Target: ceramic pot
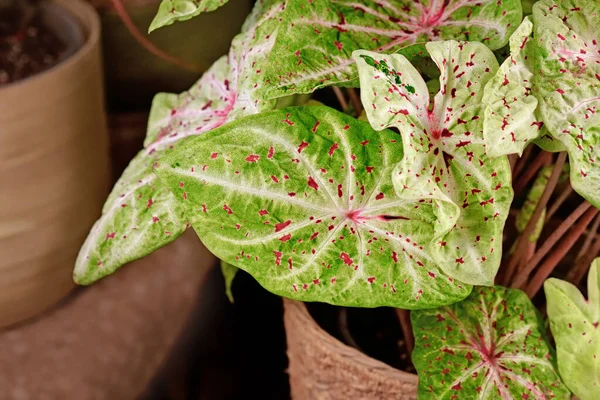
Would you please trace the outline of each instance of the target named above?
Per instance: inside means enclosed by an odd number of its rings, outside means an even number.
[[[36,315],[59,301],[73,288],[72,271],[78,251],[93,223],[98,217],[109,188],[109,164],[108,141],[105,118],[100,41],[100,24],[95,10],[85,2],[78,0],[57,0],[46,5],[43,14],[48,26],[67,44],[71,54],[50,69],[26,79],[0,87],[0,212],[0,328]]]

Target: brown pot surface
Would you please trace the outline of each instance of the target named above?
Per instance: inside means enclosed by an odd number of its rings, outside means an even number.
[[[322,329],[310,315],[304,303],[284,298],[284,320],[287,339],[291,393],[293,399],[304,400],[353,400],[357,399],[380,400],[411,400],[416,399],[418,380],[416,375],[400,371],[370,357],[344,344]]]
[[[73,399],[116,400],[136,399],[142,394],[166,358],[171,348],[185,327],[192,312],[201,286],[216,260],[201,244],[194,232],[190,230],[175,242],[141,260],[136,261],[109,277],[75,294],[58,307],[34,320],[0,333],[0,397],[4,400],[58,400]]]
[[[98,16],[92,7],[81,0],[56,0],[52,8],[58,22],[62,18],[81,26],[83,32],[70,29],[86,36],[76,52],[58,64],[43,72],[0,88],[0,211],[0,328],[36,315],[54,304],[70,292],[73,287],[72,270],[78,251],[89,229],[98,217],[109,187],[109,147],[105,116],[100,49],[100,25]]]

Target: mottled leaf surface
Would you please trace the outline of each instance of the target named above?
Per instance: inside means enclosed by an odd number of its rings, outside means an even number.
[[[570,393],[561,382],[556,369],[552,350],[545,338],[543,324],[535,308],[525,293],[518,290],[497,287],[476,287],[468,298],[459,303],[436,309],[410,312],[416,342],[412,359],[419,376],[418,398],[443,400],[458,399],[480,400],[489,399],[527,399],[531,400],[570,399]]]
[[[510,55],[502,64],[494,76],[485,86],[483,100],[485,108],[484,115],[483,131],[488,155],[495,157],[515,153],[521,155],[525,147],[542,133],[543,122],[536,120],[536,109],[539,102],[532,91],[534,62],[532,37],[533,25],[527,16],[510,38]]]
[[[598,110],[600,103],[600,34],[598,30],[600,23],[600,3],[594,1],[568,0],[562,1],[545,0],[535,3],[533,10],[533,15],[536,43],[535,55],[536,81],[541,116],[550,134],[564,145],[568,152],[571,169],[571,184],[577,192],[597,207],[600,207],[600,170],[598,164],[600,133],[600,114]]]
[[[104,207],[102,216],[93,227],[79,254],[74,271],[74,280],[81,284],[88,284],[111,273],[124,264],[144,256],[174,240],[184,232],[189,222],[180,206],[167,188],[156,179],[153,169],[158,160],[178,147],[185,146],[188,138],[205,133],[239,117],[275,107],[275,101],[262,99],[257,95],[256,86],[262,78],[259,71],[265,65],[276,34],[279,15],[283,10],[281,1],[258,2],[248,20],[255,20],[256,24],[244,26],[247,30],[235,38],[230,53],[217,61],[190,90],[179,95],[161,93],[154,98],[144,148],[132,161],[115,186]]]
[[[425,198],[444,199],[443,206],[436,208],[441,226],[453,228],[449,231],[439,232],[433,257],[447,274],[466,283],[480,285],[491,285],[499,266],[501,255],[501,236],[512,198],[511,173],[506,157],[491,158],[487,156],[483,137],[482,104],[483,88],[498,68],[497,62],[490,50],[481,43],[446,41],[426,43],[426,48],[440,70],[440,90],[431,100],[426,84],[417,71],[403,55],[384,55],[363,51],[355,52],[360,77],[362,101],[371,125],[377,130],[395,126],[400,131],[404,148],[404,156],[394,172],[394,184],[399,197],[408,191]],[[454,205],[454,210],[448,206],[449,202]]]
[[[586,300],[577,287],[568,282],[553,278],[548,279],[544,285],[547,302],[547,309],[551,330],[557,346],[557,353],[558,369],[563,380],[572,392],[581,400],[595,400],[600,398],[600,331],[599,327],[600,315],[600,259],[596,259],[590,269],[588,279],[588,299]]]
[[[149,28],[149,33],[159,28],[170,25],[178,21],[186,21],[201,14],[201,13],[213,11],[227,3],[229,0],[162,0],[156,15]]]
[[[392,53],[407,45],[422,41],[451,39],[481,41],[491,48],[496,50],[506,44],[510,35],[517,27],[521,19],[521,5],[519,0],[387,0],[383,1],[367,0],[340,0],[324,1],[289,0],[282,24],[285,28],[281,30],[270,60],[268,72],[269,95],[280,96],[292,92],[308,93],[318,88],[334,83],[348,82],[356,84],[356,68],[351,56],[353,51],[361,49],[388,53]]]
[[[162,161],[156,172],[171,189],[194,221],[193,226],[206,247],[221,259],[249,272],[267,289],[276,294],[304,301],[318,301],[341,305],[366,307],[391,306],[411,309],[432,307],[457,301],[467,296],[471,288],[446,275],[433,260],[430,251],[437,216],[431,201],[394,195],[391,171],[402,158],[402,145],[398,135],[389,130],[377,133],[366,123],[329,108],[313,106],[291,108],[269,112],[235,121],[227,127],[200,136]]]

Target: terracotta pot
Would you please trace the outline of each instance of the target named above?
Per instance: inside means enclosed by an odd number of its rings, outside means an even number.
[[[155,94],[159,92],[179,93],[189,89],[207,68],[221,56],[227,54],[232,38],[239,33],[244,20],[251,10],[253,4],[253,0],[231,0],[222,7],[212,12],[206,13],[184,22],[178,22],[148,34],[148,28],[156,13],[161,0],[121,0],[134,24],[155,46],[180,59],[198,66],[198,71],[189,71],[162,59],[151,53],[139,44],[128,30],[112,7],[111,0],[88,0],[97,7],[100,13],[103,30],[103,45],[105,57],[107,93],[111,110],[123,110],[134,111],[148,109]]]
[[[284,320],[287,339],[291,393],[293,399],[330,400],[366,399],[373,400],[411,400],[416,399],[418,380],[416,375],[397,370],[346,345],[333,337],[321,328],[310,315],[304,304],[300,302],[284,299]]]
[[[31,322],[0,333],[0,398],[4,400],[125,400],[142,398],[154,376],[158,373],[178,339],[187,329],[209,271],[216,265],[216,259],[202,246],[194,231],[190,230],[175,242],[140,260],[135,261],[115,274],[73,295],[66,302]]]
[[[33,316],[59,301],[73,288],[72,270],[78,251],[89,229],[97,218],[108,190],[109,167],[108,142],[105,118],[99,38],[100,24],[94,9],[83,1],[59,0],[47,6],[49,25],[73,47],[73,54],[47,71],[0,88],[0,212],[0,328]]]

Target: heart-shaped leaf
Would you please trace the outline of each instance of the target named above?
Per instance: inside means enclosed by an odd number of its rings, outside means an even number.
[[[283,10],[282,1],[266,1],[258,3],[248,20],[257,22],[245,26],[246,31],[235,38],[229,55],[218,60],[190,90],[179,95],[169,94],[158,94],[153,102],[144,148],[132,161],[115,186],[104,207],[102,216],[93,227],[79,254],[74,271],[74,280],[81,284],[89,284],[111,273],[126,263],[144,256],[174,240],[185,231],[188,222],[181,207],[167,188],[158,181],[152,170],[159,159],[184,143],[190,137],[202,134],[242,116],[274,108],[275,100],[261,100],[256,91],[257,83],[262,79],[259,71],[266,64],[279,22],[279,15]]]
[[[178,21],[186,21],[201,14],[201,13],[213,11],[227,3],[229,0],[162,0],[156,15],[149,28],[149,33],[159,28],[170,25]]]
[[[324,1],[288,0],[286,12],[282,23],[285,28],[280,33],[271,57],[267,73],[269,88],[268,95],[279,96],[292,92],[308,93],[318,88],[335,83],[356,84],[356,68],[351,56],[353,51],[361,49],[392,53],[405,46],[420,41],[453,39],[481,41],[493,49],[498,49],[507,43],[509,37],[522,19],[520,0],[342,0]]]
[[[430,200],[394,195],[391,171],[402,158],[402,147],[398,135],[390,131],[374,132],[368,124],[326,107],[294,107],[245,118],[196,138],[163,159],[156,172],[184,206],[186,214],[194,221],[193,227],[209,250],[221,259],[249,272],[269,291],[283,296],[305,301],[318,301],[341,305],[372,307],[385,305],[413,309],[451,303],[467,296],[471,288],[447,276],[433,260],[429,248],[435,236],[436,209]]]
[[[597,207],[600,207],[600,170],[598,166],[600,134],[598,128],[600,124],[600,115],[598,108],[600,104],[600,35],[597,30],[600,25],[600,3],[593,1],[571,0],[558,1],[550,0],[541,0],[534,5],[533,15],[536,43],[535,54],[536,84],[540,106],[540,114],[550,134],[567,148],[571,169],[571,184],[577,192]]]
[[[534,61],[533,52],[534,47],[531,36],[533,29],[533,24],[527,16],[510,38],[510,55],[502,64],[494,76],[485,86],[483,100],[485,108],[483,130],[488,155],[495,157],[515,153],[521,154],[524,148],[534,139],[540,136],[543,123],[536,119],[536,109],[539,102],[532,92],[533,78],[533,65]]]
[[[506,157],[491,158],[486,155],[482,129],[482,105],[483,87],[499,68],[492,52],[480,42],[428,42],[425,47],[440,70],[440,90],[431,101],[426,84],[417,71],[402,54],[384,55],[363,51],[355,52],[360,77],[362,101],[371,125],[377,130],[392,126],[399,129],[404,147],[404,157],[394,172],[394,184],[398,195],[402,197],[405,191],[418,191],[420,196],[428,198],[444,198],[459,210],[460,216],[440,209],[439,219],[450,223],[451,230],[440,237],[433,252],[434,259],[448,275],[466,283],[478,285],[491,285],[499,266],[501,255],[502,232],[512,198],[511,173]]]
[[[458,399],[482,400],[493,399],[526,399],[533,400],[570,399],[570,393],[562,383],[556,371],[552,349],[546,341],[543,324],[535,308],[524,292],[498,287],[476,287],[468,298],[459,303],[432,310],[412,311],[411,316],[415,339],[415,349],[411,357],[419,375],[418,398],[443,400]]]
[[[544,284],[547,301],[547,309],[551,330],[557,346],[557,353],[558,369],[562,378],[571,391],[581,400],[595,400],[600,398],[600,330],[599,326],[600,316],[600,259],[596,259],[590,269],[588,279],[588,301],[584,297],[576,287],[568,282],[553,278],[548,279]]]

